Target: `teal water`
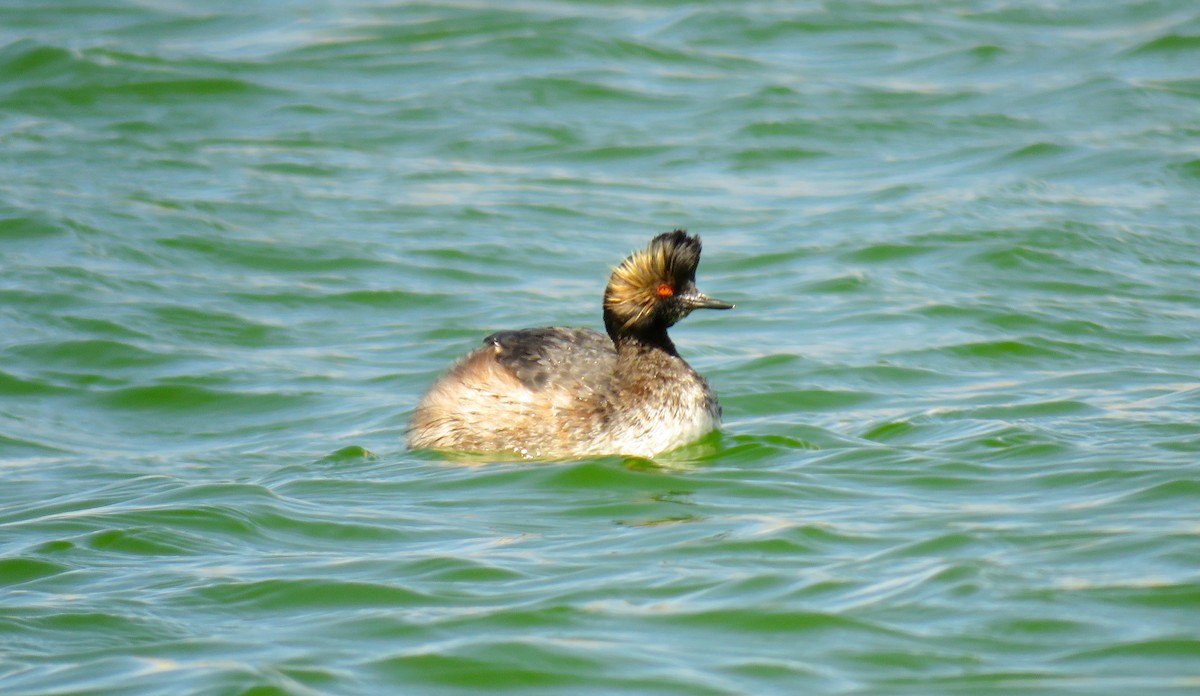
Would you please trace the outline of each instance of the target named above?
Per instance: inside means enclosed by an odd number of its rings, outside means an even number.
[[[10,2],[0,8],[0,694],[290,694],[481,693],[829,694],[1196,693],[1200,682],[1200,10],[1189,0],[1094,2],[630,3],[116,2]],[[716,386],[726,410],[723,433],[654,461],[609,458],[553,463],[456,461],[403,449],[406,414],[437,373],[495,329],[552,324],[599,326],[599,297],[609,268],[656,233],[676,226],[705,237],[700,287],[739,308],[690,318],[673,333],[680,350]]]

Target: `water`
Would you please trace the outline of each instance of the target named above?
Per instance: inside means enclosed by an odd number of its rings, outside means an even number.
[[[88,3],[13,1],[0,8],[0,683],[3,694],[765,693],[1193,693],[1200,688],[1200,234],[1200,10],[1185,0],[1103,2],[623,3]],[[455,461],[402,448],[407,411],[438,373],[492,330],[551,324],[599,326],[599,296],[609,268],[656,233],[678,225],[705,237],[699,286],[739,308],[691,317],[673,333],[682,353],[716,386],[725,408],[724,433],[652,462],[614,457],[559,463]]]

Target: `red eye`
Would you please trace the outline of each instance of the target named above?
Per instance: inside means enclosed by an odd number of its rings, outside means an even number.
[[[657,294],[661,297],[671,297],[674,293],[674,289],[669,283],[663,283],[658,286],[657,290]]]

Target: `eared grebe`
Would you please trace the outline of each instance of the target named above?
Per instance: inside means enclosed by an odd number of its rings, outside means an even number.
[[[678,354],[666,330],[696,308],[729,309],[734,305],[705,296],[695,286],[695,275],[701,252],[701,238],[677,230],[656,236],[646,249],[630,255],[611,275],[604,294],[603,317],[608,336],[583,328],[545,327],[493,333],[432,386],[417,405],[408,430],[409,447],[485,453],[512,452],[531,458],[616,454],[648,457],[690,442],[718,427],[721,411],[711,387]]]

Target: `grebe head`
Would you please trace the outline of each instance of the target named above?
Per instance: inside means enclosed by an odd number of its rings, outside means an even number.
[[[615,341],[619,335],[665,333],[666,329],[697,309],[730,309],[735,305],[703,295],[695,286],[695,275],[701,252],[700,236],[689,235],[681,229],[656,236],[646,248],[629,256],[612,272],[604,296],[604,320],[609,334]]]

